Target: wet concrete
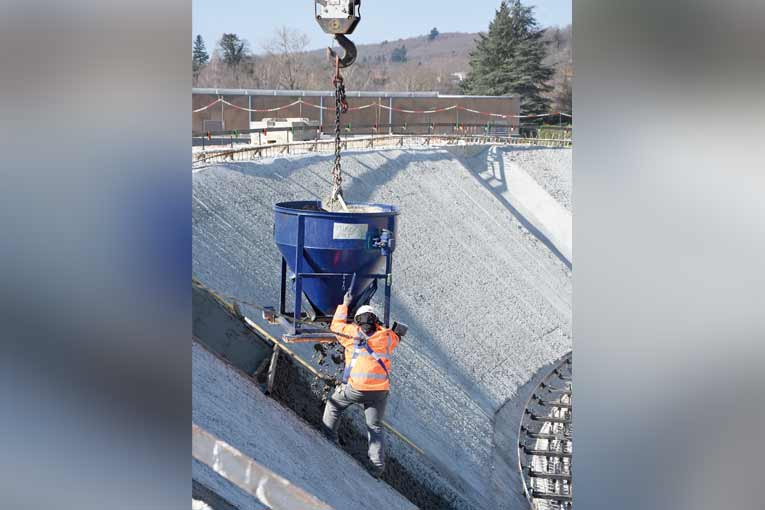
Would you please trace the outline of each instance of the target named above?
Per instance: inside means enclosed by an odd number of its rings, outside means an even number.
[[[266,370],[251,372],[251,367],[258,365],[254,360],[262,358],[262,350],[267,348],[269,361],[272,348],[267,341],[249,331],[235,315],[232,306],[197,282],[193,282],[195,335],[204,346],[227,360],[235,367],[253,376],[250,382],[257,391],[264,391],[266,381]],[[387,463],[382,479],[419,508],[435,510],[472,507],[460,494],[459,488],[450,485],[429,461],[392,434],[386,433],[385,444]],[[315,430],[321,430],[321,420],[326,399],[335,384],[318,378],[283,352],[278,359],[275,381],[271,397],[292,411]],[[368,467],[366,430],[361,409],[350,408],[345,414],[339,429],[340,447],[358,462],[358,470],[365,471]],[[240,490],[224,481],[216,480],[214,489],[232,495],[232,499],[247,497]],[[231,332],[236,332],[239,349],[233,350],[220,338],[229,336]],[[200,464],[197,469],[208,483],[216,475]],[[195,326],[200,324],[208,325],[204,330]],[[247,431],[237,431],[243,435]]]
[[[470,504],[461,496],[458,489],[449,485],[433,465],[390,433],[385,433],[386,469],[381,478],[422,510],[430,509],[434,510],[464,508],[471,508]],[[283,354],[280,359],[272,397],[293,411],[316,429],[320,431],[325,400],[335,386],[318,379]],[[344,415],[338,431],[340,446],[366,469],[370,467],[367,455],[367,434],[361,407],[355,406],[348,409]]]
[[[266,397],[248,376],[212,353],[195,340],[192,344],[193,378],[193,394],[192,421],[238,450],[269,470],[336,509],[379,508],[410,510],[415,506],[388,485],[372,477],[354,460],[280,403]],[[200,462],[192,461],[192,478],[230,504],[243,510],[264,507],[255,498],[234,486]]]
[[[243,323],[237,319],[233,307],[218,296],[206,289],[198,281],[192,280],[192,304],[193,308],[192,331],[197,338],[204,339],[204,343],[212,350],[224,358],[232,362],[241,370],[248,374],[253,374],[271,355],[271,348],[253,336]]]

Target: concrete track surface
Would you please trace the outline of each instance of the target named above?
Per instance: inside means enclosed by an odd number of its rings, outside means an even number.
[[[517,164],[523,167],[533,160],[570,162],[570,149],[487,147],[347,152],[343,160],[345,198],[350,202],[392,203],[402,208],[394,256],[392,317],[410,325],[409,333],[393,358],[392,393],[385,419],[419,446],[477,508],[520,508],[525,502],[517,466],[517,430],[525,399],[540,373],[571,349],[571,273],[565,262],[527,228],[518,208],[507,200],[505,175]],[[193,271],[199,280],[218,293],[263,305],[278,305],[280,257],[273,241],[273,204],[280,201],[320,199],[330,190],[331,156],[302,156],[246,163],[221,164],[196,172],[193,177]],[[310,360],[312,346],[300,346],[296,350]],[[258,317],[259,312],[243,307],[249,316]],[[565,167],[555,172],[565,176]]]
[[[511,165],[517,165],[530,175],[568,211],[572,211],[572,153],[571,149],[553,150],[536,150],[532,148],[520,149],[522,150],[503,151],[506,161]]]

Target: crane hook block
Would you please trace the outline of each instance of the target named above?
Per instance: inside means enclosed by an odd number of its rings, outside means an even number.
[[[361,19],[360,12],[360,6],[361,0],[315,0],[315,15],[318,22],[321,27],[326,33],[334,35],[345,35],[352,34]]]
[[[339,68],[347,68],[355,62],[357,57],[357,49],[354,43],[345,36],[341,34],[336,34],[335,38],[338,43],[344,50],[344,55],[339,58]],[[338,57],[332,48],[328,48],[330,59],[333,60]]]
[[[354,63],[357,56],[357,47],[346,36],[354,31],[360,20],[360,0],[315,0],[315,13],[318,23],[325,32],[334,36],[339,45],[345,52],[343,56],[339,58],[339,68],[347,68]],[[334,59],[338,56],[330,49],[330,57]]]

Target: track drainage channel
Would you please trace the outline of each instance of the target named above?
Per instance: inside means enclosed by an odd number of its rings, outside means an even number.
[[[526,403],[520,427],[518,457],[525,493],[533,510],[570,510],[572,506],[572,359],[571,352],[542,380]]]

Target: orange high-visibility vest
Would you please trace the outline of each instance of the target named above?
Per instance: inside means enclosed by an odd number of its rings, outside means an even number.
[[[390,329],[378,326],[377,331],[366,339],[366,343],[374,353],[373,356],[361,342],[366,337],[359,326],[349,321],[348,312],[348,307],[341,304],[337,309],[330,328],[333,332],[338,333],[338,341],[344,346],[346,367],[350,367],[350,374],[349,381],[354,389],[361,391],[376,391],[389,390],[390,356],[399,343],[399,336]],[[378,359],[385,365],[385,369],[379,364]]]

